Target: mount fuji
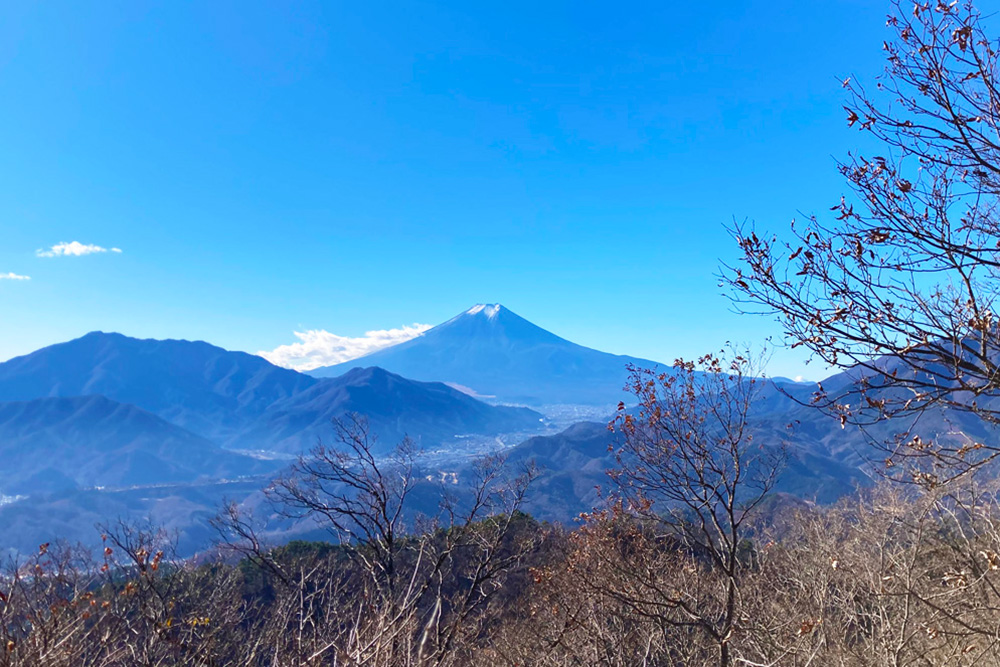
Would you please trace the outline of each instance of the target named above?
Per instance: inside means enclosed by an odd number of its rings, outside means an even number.
[[[414,380],[445,382],[477,397],[536,406],[559,404],[612,405],[625,398],[624,387],[628,377],[627,366],[656,367],[657,362],[633,357],[610,354],[576,344],[539,327],[499,304],[479,304],[413,339],[347,362],[313,370],[310,374],[317,377],[339,376],[351,369],[376,366]]]

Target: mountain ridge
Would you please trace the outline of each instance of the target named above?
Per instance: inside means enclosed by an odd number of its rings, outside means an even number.
[[[253,429],[240,435],[251,443],[270,443],[270,448],[286,451],[299,451],[332,434],[331,420],[352,413],[365,415],[373,434],[379,438],[379,449],[388,449],[408,436],[420,445],[443,443],[457,435],[473,434],[484,435],[505,432],[540,429],[543,415],[526,408],[489,405],[443,383],[415,381],[377,367],[353,368],[339,377],[320,380],[307,390],[272,405]]]
[[[443,384],[414,381],[379,369],[355,370],[340,377],[319,379],[276,366],[256,355],[231,351],[200,341],[138,339],[115,333],[94,332],[0,364],[0,402],[94,395],[133,406],[223,447],[242,449],[277,449],[294,455],[310,448],[319,437],[333,435],[331,419],[352,412],[370,415],[373,431],[392,442],[408,436],[435,446],[460,434],[538,429],[542,415],[530,411],[489,405]]]
[[[480,396],[494,396],[500,402],[521,403],[535,407],[554,404],[612,405],[627,397],[623,390],[628,378],[627,366],[656,367],[658,362],[625,355],[615,355],[579,345],[535,325],[500,304],[477,305],[407,341],[340,364],[312,370],[308,373],[316,378],[332,377],[361,366],[377,366],[411,379],[451,383],[470,389]]]
[[[82,337],[43,348],[0,364],[0,401],[23,401],[37,398],[100,395],[119,402],[131,404],[211,440],[222,441],[236,433],[271,404],[312,385],[317,380],[295,371],[278,367],[255,355],[229,351],[202,341],[141,339],[117,333],[91,332]]]
[[[0,487],[6,494],[23,494],[98,486],[126,486],[196,481],[200,479],[238,477],[274,472],[278,465],[224,449],[195,434],[132,405],[116,402],[99,395],[76,397],[52,397],[0,403],[0,454],[4,475]]]

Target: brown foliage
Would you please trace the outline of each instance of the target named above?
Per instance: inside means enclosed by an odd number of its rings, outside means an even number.
[[[930,407],[972,412],[991,423],[1000,419],[1000,410],[993,400],[1000,389],[1000,329],[997,322],[999,226],[996,213],[1000,188],[1000,93],[997,44],[984,33],[984,19],[970,2],[895,4],[887,22],[894,38],[885,43],[887,70],[872,89],[848,78],[848,123],[873,136],[885,149],[881,155],[852,155],[839,167],[854,195],[833,205],[831,219],[811,216],[804,225],[792,225],[790,241],[757,232],[748,224],[731,229],[741,251],[741,264],[727,269],[724,276],[747,311],[762,311],[776,315],[793,347],[802,346],[828,365],[850,369],[855,384],[827,395],[822,389],[815,401],[847,423],[866,424],[892,417],[917,417]],[[929,442],[918,452],[903,440],[888,446],[897,457],[936,457],[955,473],[994,457],[1000,450],[988,442],[959,443]]]

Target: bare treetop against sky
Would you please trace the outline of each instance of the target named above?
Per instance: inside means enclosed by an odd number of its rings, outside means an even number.
[[[882,69],[886,6],[859,0],[818,3],[503,3],[305,3],[261,7],[243,3],[84,5],[9,3],[0,25],[0,184],[0,360],[99,328],[143,337],[204,339],[232,349],[271,350],[297,342],[294,332],[367,350],[373,339],[443,321],[476,303],[503,303],[533,322],[585,346],[667,361],[719,348],[728,339],[756,341],[779,331],[765,319],[733,314],[718,285],[718,263],[738,254],[723,225],[747,217],[777,230],[802,213],[824,213],[846,193],[833,161],[866,140],[845,123],[843,77],[872,81]],[[784,375],[821,375],[790,353],[778,353],[769,371]]]

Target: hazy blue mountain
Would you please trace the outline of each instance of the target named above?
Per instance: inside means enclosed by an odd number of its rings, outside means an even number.
[[[508,462],[513,465],[533,460],[541,471],[528,499],[528,511],[542,518],[565,521],[598,505],[601,501],[598,486],[607,491],[612,486],[606,472],[617,465],[615,457],[608,447],[620,445],[620,434],[608,430],[606,423],[582,422],[571,426],[559,434],[533,437],[508,450]],[[768,438],[768,425],[756,429],[755,438],[769,446],[785,445],[786,461],[779,477],[775,491],[823,503],[831,502],[867,483],[868,479],[852,461],[844,462],[812,450],[809,438],[797,439],[795,435],[782,434],[780,438]]]
[[[480,396],[536,406],[563,403],[593,405],[613,405],[626,396],[622,391],[628,376],[626,368],[629,363],[652,368],[656,362],[632,357],[614,355],[578,345],[555,335],[531,323],[499,304],[477,306],[411,340],[373,353],[359,359],[312,371],[315,377],[337,376],[352,368],[377,366],[414,380],[447,382],[471,390]]]
[[[569,523],[575,517],[600,505],[601,499],[598,487],[607,491],[609,481],[606,471],[615,465],[614,457],[609,451],[609,445],[618,442],[618,434],[608,431],[606,423],[583,422],[573,425],[558,434],[533,437],[507,451],[508,465],[515,466],[531,461],[538,467],[540,474],[533,484],[527,500],[526,510],[539,518]]]
[[[813,405],[813,396],[822,388],[830,398],[854,406],[866,404],[860,389],[862,377],[870,376],[870,372],[855,368],[833,374],[818,383],[766,385],[754,407],[754,419],[760,430],[773,440],[791,440],[811,453],[855,467],[882,468],[888,453],[879,445],[910,439],[915,434],[926,440],[958,447],[976,442],[995,442],[999,427],[971,412],[933,406],[911,414],[867,424],[863,429],[848,424],[842,429],[839,419]],[[913,393],[899,387],[874,389],[875,380],[869,388],[872,396],[895,397],[898,401],[912,398]],[[992,396],[967,397],[959,398],[988,410],[1000,410],[1000,397]],[[896,372],[900,377],[912,372],[897,360],[882,359],[875,362],[883,365],[887,372]],[[865,418],[868,423],[876,414],[870,409]]]
[[[317,380],[299,373],[275,366],[258,356],[226,350],[203,342],[137,339],[114,333],[93,332],[75,340],[47,347],[0,364],[0,401],[30,400],[35,398],[101,395],[116,401],[137,406],[183,428],[218,442],[223,442],[247,426],[272,404],[312,386]]]
[[[333,431],[330,420],[352,411],[366,416],[383,449],[391,448],[407,434],[421,446],[430,447],[453,442],[456,435],[472,434],[489,435],[514,432],[534,432],[540,429],[542,415],[529,409],[488,405],[444,384],[413,381],[378,368],[358,368],[336,378],[322,380],[303,392],[274,404],[236,443],[245,446],[262,446],[266,443],[268,448],[294,452],[310,448],[320,437],[329,442]]]
[[[177,531],[181,553],[187,555],[209,547],[213,533],[206,521],[217,513],[224,499],[241,501],[257,518],[266,522],[265,536],[276,545],[293,538],[325,539],[326,535],[306,520],[295,521],[276,513],[260,491],[267,478],[233,483],[204,482],[108,491],[78,490],[50,493],[0,508],[0,552],[8,547],[28,552],[42,542],[62,538],[100,546],[94,524],[121,517],[134,521],[151,518],[156,525]],[[618,441],[602,422],[582,422],[558,434],[533,437],[506,451],[512,471],[529,460],[539,465],[540,477],[532,484],[525,509],[538,518],[571,524],[580,513],[602,505],[598,487],[611,491],[606,471],[616,463],[607,446]],[[777,491],[820,502],[830,502],[866,481],[856,468],[812,453],[795,444]],[[469,462],[446,467],[459,483],[454,486],[424,479],[438,480],[445,469],[425,465],[418,474],[420,482],[411,499],[410,512],[434,516],[442,487],[461,502],[474,476]]]
[[[115,402],[100,396],[37,399],[33,401],[0,403],[0,490],[8,495],[41,493],[79,487],[148,485],[235,477],[272,472],[278,464],[224,450],[209,441],[136,407]]]
[[[357,370],[341,377],[321,380],[273,365],[258,356],[229,351],[201,342],[135,339],[118,334],[92,333],[81,338],[52,346],[0,364],[0,401],[20,401],[48,397],[98,395],[142,409],[224,447],[275,449],[296,453],[314,445],[317,438],[332,436],[331,419],[350,411],[368,415],[374,432],[389,443],[408,435],[430,446],[449,441],[459,434],[494,434],[538,429],[541,415],[525,409],[493,407],[445,385],[410,381],[378,369]]]
[[[37,550],[39,544],[63,540],[71,544],[82,544],[96,551],[101,547],[99,524],[113,524],[119,520],[152,526],[165,531],[176,540],[179,555],[188,556],[210,547],[217,535],[208,522],[217,515],[227,500],[248,498],[266,484],[266,477],[232,482],[211,481],[181,484],[167,484],[141,488],[65,490],[39,495],[7,505],[0,505],[0,557],[6,552],[30,553]]]
[[[259,491],[277,466],[224,449],[272,449],[297,454],[321,440],[333,444],[332,419],[351,412],[367,415],[384,451],[408,434],[427,450],[454,443],[454,455],[431,457],[423,465],[417,511],[433,514],[441,480],[471,477],[460,434],[482,436],[475,442],[500,434],[524,434],[525,440],[508,451],[512,466],[533,459],[544,470],[531,492],[527,509],[542,519],[566,521],[601,502],[596,486],[609,487],[605,471],[615,463],[607,448],[615,438],[603,422],[580,422],[560,433],[527,437],[551,426],[531,409],[488,405],[471,394],[536,405],[566,404],[558,421],[598,419],[621,397],[629,363],[651,368],[653,361],[611,355],[574,344],[537,327],[499,305],[478,306],[408,342],[318,373],[321,379],[274,366],[262,358],[198,342],[141,340],[114,334],[95,333],[0,364],[0,495],[26,494],[32,497],[0,508],[0,547],[27,548],[58,537],[79,538],[90,535],[93,523],[122,516],[145,518],[178,530],[186,551],[204,548],[210,532],[204,521],[217,511],[222,498],[253,499],[264,509]],[[888,439],[912,426],[909,422],[882,423],[862,434],[807,405],[817,386],[780,380],[763,384],[753,415],[755,438],[766,446],[787,445],[790,455],[778,489],[810,500],[829,501],[866,482],[863,470],[881,461],[869,438]],[[928,410],[917,425],[924,439],[963,438],[991,442],[996,432],[972,415]],[[823,381],[826,388],[849,395],[858,375],[847,371]],[[272,516],[275,540],[314,529],[306,524],[283,522]],[[92,486],[135,487],[94,490]],[[224,480],[261,474],[235,482]]]

